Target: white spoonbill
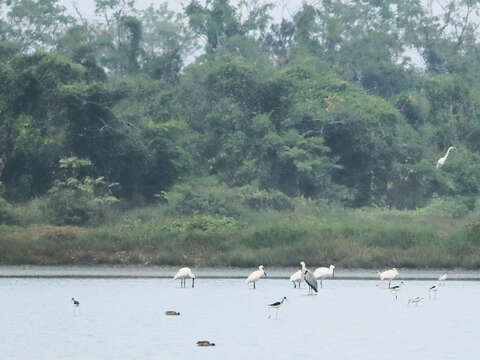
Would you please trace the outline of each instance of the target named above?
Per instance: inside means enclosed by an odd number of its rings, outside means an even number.
[[[186,267],[182,268],[175,274],[174,279],[180,279],[181,281],[181,287],[186,287],[186,278],[189,277],[192,279],[192,288],[194,288],[194,284],[195,276],[192,272],[190,268]]]
[[[439,282],[438,284],[443,286],[445,285],[445,281],[447,280],[448,275],[449,274],[445,273],[440,276],[439,276],[438,280]]]
[[[415,296],[413,297],[408,300],[408,304],[413,303],[418,306],[419,305],[417,304],[423,300],[423,298],[419,296]]]
[[[278,319],[278,311],[281,306],[285,300],[286,302],[287,300],[286,296],[285,298],[284,296],[281,301],[278,301],[268,305],[269,310],[269,314],[268,318],[271,318],[270,311],[271,308],[275,308],[276,310],[276,319]]]
[[[300,262],[301,268],[293,274],[291,275],[290,280],[294,285],[295,288],[296,286],[296,284],[294,283],[298,282],[298,286],[300,289],[300,285],[303,280],[304,282],[304,274],[305,262],[302,261]]]
[[[394,268],[387,270],[380,273],[379,272],[379,276],[381,281],[385,280],[389,280],[389,284],[388,286],[390,289],[391,282],[399,273],[396,268]]]
[[[327,277],[328,276],[332,276],[333,279],[334,277],[334,271],[335,267],[334,265],[330,265],[330,267],[320,267],[316,269],[313,273],[313,274],[316,279],[320,279],[321,287],[322,289],[323,287],[323,278]]]
[[[450,146],[447,151],[445,156],[440,158],[437,162],[437,163],[436,167],[439,168],[444,165],[444,164],[448,157],[450,151],[456,149],[454,146]]]
[[[259,265],[258,270],[255,271],[251,273],[245,281],[246,284],[253,282],[253,289],[255,289],[255,282],[264,276],[267,276],[267,274],[264,270],[264,266],[263,265]]]

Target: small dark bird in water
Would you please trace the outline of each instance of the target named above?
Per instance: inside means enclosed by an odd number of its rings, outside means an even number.
[[[214,343],[204,340],[200,341],[197,341],[197,346],[203,346],[201,347],[211,346],[215,346],[215,343]]]
[[[76,299],[72,297],[72,301],[75,306],[79,306],[80,304],[78,300],[74,300]]]
[[[169,315],[178,316],[180,315],[180,312],[172,311],[165,311],[165,315]]]

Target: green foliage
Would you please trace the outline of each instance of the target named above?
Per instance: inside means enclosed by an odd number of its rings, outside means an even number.
[[[105,210],[110,206],[118,201],[117,197],[112,196],[112,188],[118,184],[108,184],[103,177],[93,178],[86,176],[82,178],[69,177],[64,180],[56,181],[54,185],[49,191],[48,200],[46,206],[50,214],[52,222],[59,225],[84,225],[88,223],[102,223],[105,219]],[[60,168],[65,169],[74,176],[77,176],[77,172],[80,168],[93,165],[91,161],[87,159],[80,159],[73,157],[59,160]]]
[[[18,223],[18,219],[15,212],[11,205],[4,199],[0,196],[0,225],[7,224],[16,224]],[[1,187],[1,182],[0,185]]]

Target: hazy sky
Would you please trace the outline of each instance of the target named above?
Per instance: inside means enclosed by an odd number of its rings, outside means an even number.
[[[274,1],[277,5],[272,14],[275,20],[280,20],[283,18],[290,18],[296,11],[300,7],[303,2],[314,3],[317,1],[289,0],[278,0]],[[151,4],[157,5],[166,2],[168,5],[168,9],[180,12],[183,8],[182,4],[188,4],[190,0],[135,0],[138,9],[143,9],[147,7]],[[87,17],[94,17],[94,0],[63,0],[62,2],[68,9],[72,10],[74,2],[83,15]]]

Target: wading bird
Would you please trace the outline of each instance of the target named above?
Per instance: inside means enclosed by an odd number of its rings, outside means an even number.
[[[278,313],[279,309],[283,303],[284,301],[288,301],[286,297],[283,297],[281,301],[278,301],[268,305],[269,313],[268,318],[271,318],[270,310],[271,308],[275,308],[276,310],[276,319],[278,319]]]
[[[436,167],[439,168],[444,165],[444,164],[448,157],[450,151],[456,149],[456,148],[452,146],[450,147],[449,147],[447,151],[445,156],[440,158],[437,162],[437,163]]]
[[[449,274],[445,273],[438,277],[439,285],[445,286],[443,285],[445,285],[445,281],[447,280],[448,275]]]
[[[431,299],[432,295],[431,295],[433,291],[433,298],[436,298],[436,294],[437,294],[439,288],[438,284],[436,284],[432,286],[429,289],[429,296]]]
[[[302,261],[300,262],[301,268],[293,274],[291,275],[290,280],[294,284],[294,288],[296,288],[296,284],[294,283],[298,282],[298,286],[300,289],[300,285],[303,280],[304,282],[304,271],[301,270],[304,269],[305,265],[306,264]]]
[[[396,301],[398,298],[398,294],[401,288],[404,284],[404,282],[402,281],[398,284],[400,285],[397,285],[390,287],[391,292],[394,296]]]
[[[305,281],[309,286],[309,295],[314,293],[313,292],[312,290],[314,290],[316,294],[318,291],[318,286],[317,281],[315,277],[312,272],[307,269],[304,269],[304,277]]]
[[[330,265],[330,267],[320,267],[316,269],[313,273],[316,279],[320,279],[321,287],[322,289],[323,287],[323,278],[324,278],[328,276],[332,276],[333,279],[334,277],[334,271],[335,267],[334,265]]]
[[[255,283],[258,280],[262,277],[265,276],[267,276],[267,274],[264,270],[264,266],[263,265],[259,265],[258,270],[255,271],[251,273],[245,281],[246,284],[253,282],[253,289],[255,289],[256,288]]]
[[[71,299],[74,305],[78,307],[80,305],[79,301],[72,297],[72,299]]]
[[[172,311],[165,311],[165,315],[172,316],[179,316],[180,314],[180,312]]]
[[[185,268],[181,268],[176,274],[175,273],[174,280],[180,279],[181,281],[181,288],[186,287],[186,278],[189,277],[192,279],[192,288],[194,288],[194,284],[195,276],[192,272],[190,268],[186,267],[183,267]]]
[[[390,289],[391,281],[392,280],[399,274],[396,268],[394,268],[387,270],[380,273],[379,272],[379,276],[381,281],[385,280],[389,280],[389,284],[388,286]]]
[[[415,296],[413,297],[408,300],[408,304],[413,303],[418,306],[419,305],[417,304],[423,300],[423,298],[419,296]]]
[[[201,341],[197,341],[197,346],[205,347],[210,346],[216,346],[214,345],[216,344],[209,341],[203,340]]]

